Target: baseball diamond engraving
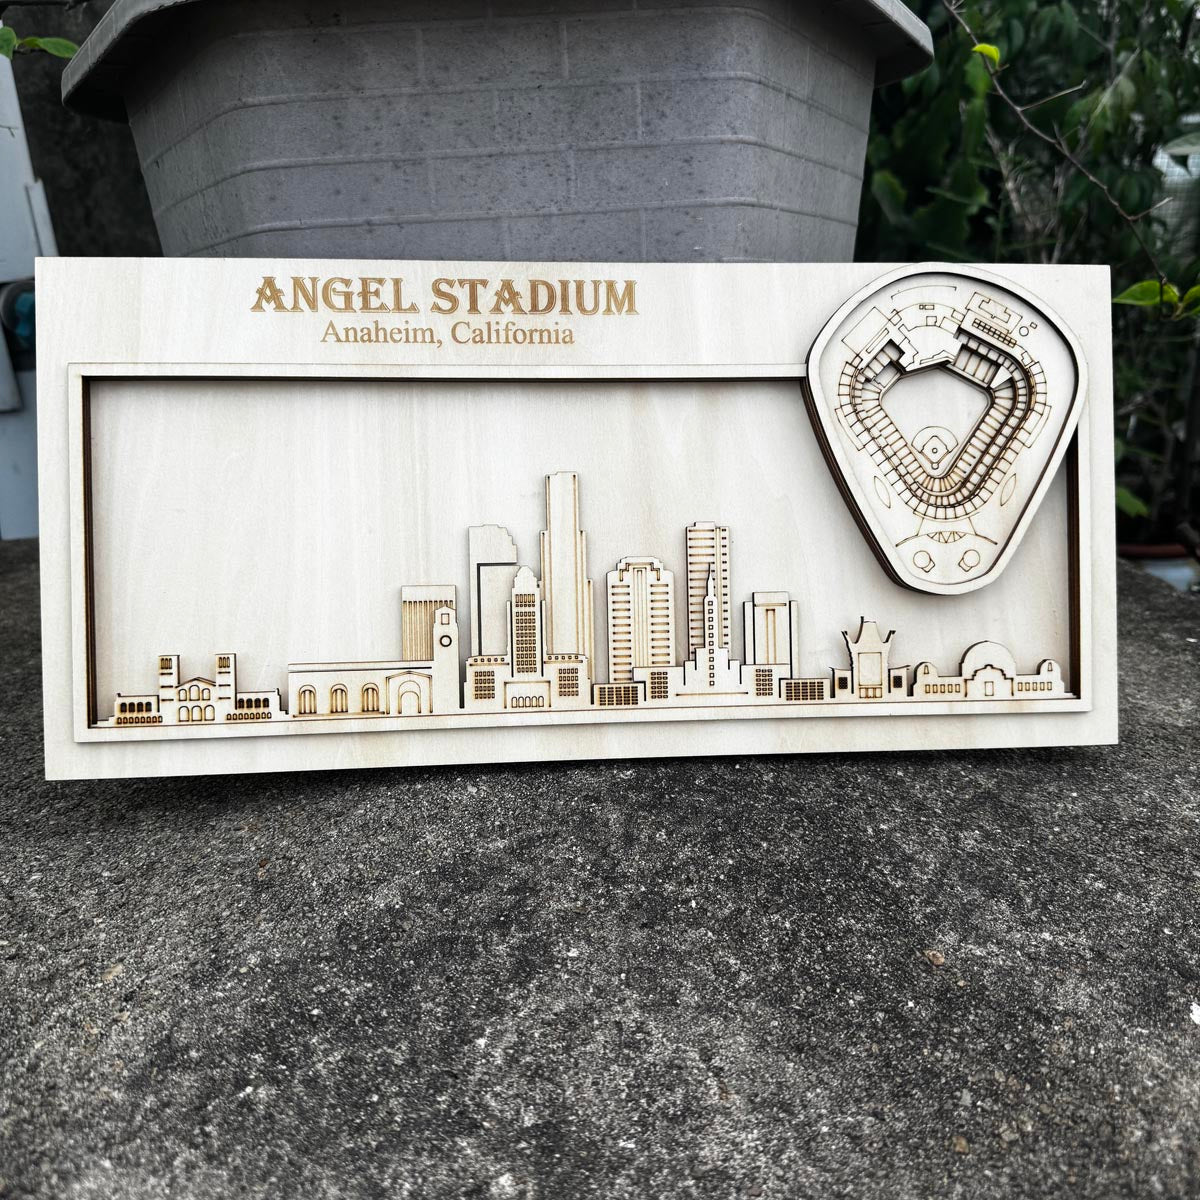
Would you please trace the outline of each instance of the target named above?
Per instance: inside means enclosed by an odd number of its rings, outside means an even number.
[[[895,272],[858,293],[835,314],[815,341],[808,360],[807,403],[833,476],[886,570],[900,584],[930,593],[954,594],[982,587],[1001,573],[1037,509],[1074,431],[1085,395],[1085,367],[1073,334],[1039,302],[986,272],[934,265]]]

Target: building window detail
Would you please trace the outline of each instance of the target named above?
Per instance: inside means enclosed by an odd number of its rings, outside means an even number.
[[[344,713],[348,712],[348,692],[344,685],[339,684],[332,687],[330,693],[330,713]]]
[[[773,672],[769,669],[756,669],[755,676],[755,695],[759,697],[769,697],[773,695]]]
[[[788,701],[823,701],[827,698],[825,681],[818,679],[809,679],[805,680],[784,680],[784,699]]]
[[[178,715],[178,718],[181,723],[186,723],[190,721],[190,710],[185,706],[180,708]]]
[[[612,707],[637,706],[639,699],[639,688],[633,684],[617,685],[610,684],[597,687],[597,702],[602,707]]]
[[[206,721],[211,721],[215,720],[215,708],[212,704],[205,706],[203,713],[203,719]]]
[[[362,690],[362,711],[366,713],[375,713],[379,712],[379,691],[377,686],[373,684],[366,684]]]
[[[495,698],[495,671],[479,671],[474,674],[474,699],[479,700],[491,700]]]
[[[314,688],[310,686],[305,686],[300,689],[298,697],[298,706],[300,715],[312,715],[316,713],[316,692]]]
[[[536,617],[534,611],[525,611],[516,613],[514,619],[514,665],[516,673],[527,674],[536,673],[538,669],[536,647]],[[517,596],[518,605],[523,597]]]
[[[219,670],[226,671],[230,669],[230,657],[226,655],[218,656],[217,664]]]
[[[579,697],[579,667],[562,668],[559,675],[559,694],[564,697]]]
[[[170,657],[162,656],[160,659],[160,672],[170,672],[172,669],[172,661]]]
[[[649,697],[653,700],[666,700],[669,694],[668,671],[652,671],[649,677]]]

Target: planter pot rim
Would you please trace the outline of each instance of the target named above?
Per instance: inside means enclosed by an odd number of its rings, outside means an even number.
[[[126,121],[124,77],[154,55],[173,10],[199,0],[116,0],[75,55],[63,74],[62,92],[64,104],[73,111],[120,121]],[[932,59],[932,38],[926,25],[899,0],[834,0],[827,10],[859,28],[876,52],[876,84],[888,83],[923,69]]]

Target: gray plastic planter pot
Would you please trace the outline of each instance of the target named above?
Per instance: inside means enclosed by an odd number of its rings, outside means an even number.
[[[608,0],[260,0],[117,0],[64,73],[64,101],[76,111],[130,121],[166,255],[662,260],[846,260],[852,255],[873,86],[922,68],[932,51],[928,31],[898,0],[842,0],[836,3],[766,0],[714,5]]]

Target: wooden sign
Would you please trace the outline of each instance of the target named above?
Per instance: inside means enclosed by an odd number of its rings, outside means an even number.
[[[1116,740],[1111,381],[1107,272],[1104,268],[833,265],[717,265],[46,259],[37,268],[46,772],[52,779],[602,757],[1104,743]]]

